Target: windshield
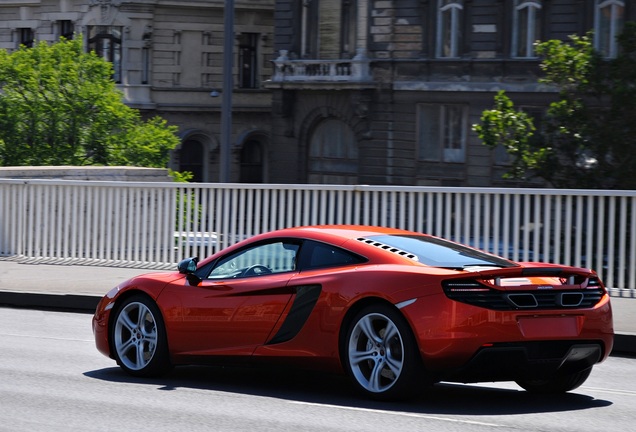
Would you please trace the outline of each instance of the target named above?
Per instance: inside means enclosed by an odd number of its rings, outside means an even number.
[[[448,268],[461,269],[474,266],[512,267],[516,265],[511,261],[451,242],[438,238],[425,236],[411,235],[381,235],[368,237],[373,240],[404,251],[416,255],[420,263],[430,266]]]

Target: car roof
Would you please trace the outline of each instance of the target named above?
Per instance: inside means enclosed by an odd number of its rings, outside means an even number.
[[[324,238],[326,241],[326,237],[339,238],[346,240],[385,234],[395,234],[426,235],[419,233],[400,229],[384,227],[360,225],[318,225],[314,226],[304,226],[284,229],[272,232],[271,234],[297,236],[311,238]]]
[[[397,254],[388,253],[380,248],[370,246],[364,242],[356,241],[361,238],[366,238],[378,235],[388,235],[392,234],[428,236],[428,235],[410,231],[392,228],[360,225],[316,225],[312,226],[304,226],[280,229],[259,234],[228,247],[210,256],[200,263],[204,265],[215,259],[221,254],[225,254],[257,242],[278,238],[297,238],[318,241],[342,247],[369,258],[374,257],[381,258],[383,262],[406,263],[414,264],[416,261],[409,260]]]

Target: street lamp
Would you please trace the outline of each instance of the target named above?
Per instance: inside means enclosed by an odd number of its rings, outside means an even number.
[[[227,183],[230,181],[230,175],[232,128],[232,98],[233,82],[232,69],[233,65],[234,21],[234,0],[225,0],[224,21],[224,43],[222,101],[221,108],[221,135],[220,158],[220,182]]]

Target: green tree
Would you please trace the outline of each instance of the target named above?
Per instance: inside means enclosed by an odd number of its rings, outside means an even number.
[[[83,53],[81,38],[74,40],[62,40],[57,43],[38,42],[33,48],[22,47],[11,53],[0,49],[0,165],[8,166],[29,165],[127,165],[157,167],[166,167],[170,150],[178,144],[175,127],[158,118],[143,121],[138,111],[125,105],[122,96],[112,79],[112,65],[93,53]]]
[[[501,91],[495,97],[495,106],[482,114],[481,123],[473,126],[484,144],[494,148],[502,144],[511,157],[511,166],[505,177],[526,180],[537,176],[555,187],[573,188],[636,189],[636,23],[627,23],[619,41],[622,50],[616,59],[603,59],[593,48],[590,36],[571,36],[568,42],[552,40],[537,44],[537,53],[543,57],[541,67],[545,74],[541,82],[554,87],[558,92],[558,97],[549,106],[545,117],[537,129],[528,115],[514,108],[511,100]]]

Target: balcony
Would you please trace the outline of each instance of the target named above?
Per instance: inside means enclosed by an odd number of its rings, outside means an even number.
[[[277,88],[285,84],[285,88],[289,86],[323,88],[336,86],[340,88],[344,87],[365,88],[369,87],[373,84],[370,72],[370,60],[363,54],[359,53],[352,59],[309,60],[305,59],[296,60],[289,59],[287,50],[281,50],[278,58],[274,62],[274,75],[268,84],[268,88]]]

